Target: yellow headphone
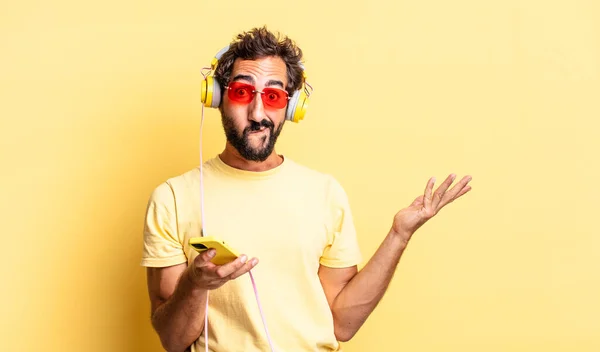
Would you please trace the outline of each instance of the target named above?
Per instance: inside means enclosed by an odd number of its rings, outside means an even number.
[[[201,87],[201,100],[205,107],[219,108],[222,96],[221,88],[218,81],[214,78],[213,73],[221,57],[229,48],[229,45],[219,51],[212,60],[210,71],[203,81]],[[294,92],[291,98],[289,99],[286,111],[286,120],[288,120],[296,123],[304,119],[308,104],[310,93],[307,88],[306,77],[304,70],[304,67],[301,62],[300,65],[303,71],[303,80],[302,87]]]

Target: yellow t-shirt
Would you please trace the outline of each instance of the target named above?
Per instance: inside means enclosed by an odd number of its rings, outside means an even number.
[[[346,192],[333,177],[302,166],[285,157],[280,166],[265,172],[252,172],[232,168],[216,157],[204,163],[204,235],[213,236],[226,242],[239,253],[259,258],[259,264],[252,270],[269,332],[276,351],[282,352],[303,351],[342,351],[334,335],[333,318],[317,273],[320,264],[335,268],[354,266],[362,261]],[[189,238],[200,236],[201,223],[199,167],[167,181],[155,188],[148,205],[144,233],[143,266],[162,267],[193,261],[197,253],[188,244]],[[209,350],[219,352],[239,352],[270,351],[250,278],[247,273],[210,292],[208,320]],[[204,352],[204,333],[192,347],[192,351]]]

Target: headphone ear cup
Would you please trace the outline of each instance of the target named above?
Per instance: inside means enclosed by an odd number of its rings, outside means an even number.
[[[293,122],[293,118],[296,107],[298,102],[299,92],[300,91],[295,91],[290,99],[289,99],[287,107],[285,119]]]
[[[221,89],[219,84],[217,80],[212,76],[208,76],[203,81],[201,87],[201,102],[207,107],[218,108],[220,104],[221,100]]]
[[[208,76],[202,81],[201,88],[201,102],[202,102],[204,106],[209,107],[211,106],[213,93],[213,80],[212,76]]]
[[[213,83],[213,90],[212,101],[210,107],[214,108],[218,108],[221,102],[222,95],[221,94],[221,88],[219,83],[215,78],[212,79]]]
[[[301,89],[294,92],[293,96],[290,98],[286,112],[286,120],[298,123],[299,121],[304,119],[305,114],[308,107],[308,97],[304,89]]]

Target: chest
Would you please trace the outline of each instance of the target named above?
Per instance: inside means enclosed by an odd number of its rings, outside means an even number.
[[[213,236],[226,242],[239,253],[259,258],[261,265],[273,268],[284,267],[288,271],[296,266],[299,271],[317,271],[319,260],[327,243],[327,232],[324,197],[322,192],[305,187],[276,186],[260,183],[250,183],[241,187],[226,185],[214,187],[206,190],[204,203],[205,235]],[[185,217],[180,219],[182,223],[180,227],[186,245],[189,237],[197,236],[201,227],[201,219],[198,201],[198,208],[186,213]]]

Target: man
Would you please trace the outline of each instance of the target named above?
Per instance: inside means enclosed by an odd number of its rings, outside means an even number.
[[[468,192],[470,177],[465,177],[453,187],[454,175],[450,175],[433,193],[434,179],[430,179],[423,194],[394,217],[391,229],[374,255],[360,271],[356,269],[361,259],[349,204],[344,190],[334,178],[302,166],[275,152],[274,146],[285,121],[286,107],[277,103],[280,94],[290,96],[302,86],[301,50],[288,38],[280,39],[265,28],[258,28],[239,35],[219,61],[215,76],[223,93],[219,107],[227,140],[223,153],[203,164],[204,208],[200,199],[200,170],[196,169],[170,179],[155,189],[149,202],[145,224],[143,265],[147,267],[148,286],[152,310],[152,323],[165,349],[172,352],[205,350],[204,328],[208,328],[208,345],[213,351],[269,351],[271,341],[276,351],[340,351],[339,341],[348,341],[354,336],[383,296],[407,243],[416,230],[444,206]],[[188,245],[189,238],[201,236],[214,236],[243,253],[235,261],[218,266],[211,262],[214,251],[199,254]],[[248,272],[252,270],[264,312],[259,311]],[[209,302],[207,327],[204,320],[207,298]],[[262,314],[268,327],[269,336],[263,328]]]

